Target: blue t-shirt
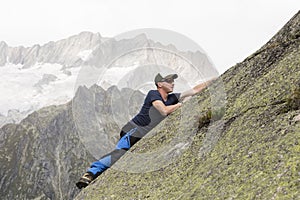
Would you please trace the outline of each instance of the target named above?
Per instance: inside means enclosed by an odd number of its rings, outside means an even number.
[[[147,95],[144,101],[144,103],[140,111],[132,120],[136,125],[141,126],[150,126],[146,129],[151,129],[155,126],[166,117],[160,114],[158,110],[152,105],[153,101],[159,100],[163,102],[166,106],[177,104],[179,101],[180,93],[176,93],[168,94],[167,101],[164,101],[160,94],[157,90],[150,90]]]

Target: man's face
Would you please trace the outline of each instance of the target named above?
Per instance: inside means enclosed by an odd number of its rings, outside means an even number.
[[[161,83],[161,87],[168,93],[169,93],[173,92],[174,86],[174,80],[172,79],[167,79],[162,82]]]

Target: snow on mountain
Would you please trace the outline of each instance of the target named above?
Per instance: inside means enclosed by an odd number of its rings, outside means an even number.
[[[0,86],[0,90],[3,95],[1,95],[0,104],[0,113],[3,115],[7,115],[8,111],[15,109],[24,112],[35,110],[45,106],[65,103],[73,97],[74,89],[74,84],[80,68],[69,68],[68,70],[69,74],[62,70],[62,65],[56,64],[45,63],[43,64],[36,64],[30,68],[22,69],[22,65],[8,64],[0,68],[0,78],[2,83]],[[51,81],[45,81],[45,75],[56,77],[56,79]]]
[[[127,67],[116,67],[108,68],[104,73],[101,79],[97,84],[103,87],[103,89],[107,89],[112,86],[114,85],[118,85],[120,89],[123,87],[120,87],[119,83],[124,76],[135,70],[138,66],[138,64],[134,64],[134,65]]]
[[[1,94],[0,103],[0,126],[6,123],[14,123],[18,122],[32,112],[44,106],[61,104],[71,100],[74,93],[74,85],[81,66],[90,56],[94,48],[106,40],[99,33],[83,32],[82,33],[54,42],[53,41],[41,46],[37,44],[31,47],[9,47],[4,41],[0,42],[0,75],[1,81],[0,90]]]
[[[85,51],[81,51],[78,53],[78,57],[82,59],[81,60],[85,61],[88,60],[91,55],[93,50],[83,50]]]

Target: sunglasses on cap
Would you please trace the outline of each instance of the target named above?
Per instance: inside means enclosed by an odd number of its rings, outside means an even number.
[[[168,79],[164,79],[162,80],[163,82],[172,83],[174,82],[174,79],[170,78]]]

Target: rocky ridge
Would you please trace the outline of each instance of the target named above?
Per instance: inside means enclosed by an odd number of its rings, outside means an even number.
[[[38,45],[38,44],[31,47],[25,47],[21,46],[17,47],[9,47],[4,41],[0,42],[0,50],[1,54],[0,59],[0,66],[4,66],[7,62],[15,64],[21,64],[24,68],[28,68],[32,66],[36,63],[57,63],[61,64],[66,67],[75,66],[80,66],[82,63],[82,59],[76,55],[85,50],[90,50],[94,48],[98,45],[104,40],[99,33],[95,34],[90,32],[83,32],[78,35],[75,35],[66,39],[63,39],[56,42],[50,42],[42,46]]]
[[[0,127],[6,123],[17,123],[30,113],[44,106],[62,104],[72,99],[77,87],[84,85],[89,87],[99,81],[98,85],[106,89],[116,84],[119,88],[129,88],[137,90],[147,81],[152,83],[152,79],[158,71],[167,73],[176,71],[182,75],[189,84],[193,84],[197,81],[201,81],[199,77],[203,78],[212,76],[217,73],[212,66],[207,56],[199,51],[194,52],[188,51],[181,51],[172,45],[164,45],[158,42],[153,41],[144,34],[140,34],[129,39],[104,38],[98,33],[82,32],[82,33],[54,42],[50,42],[44,45],[35,45],[31,47],[10,47],[4,42],[0,42],[0,67],[6,68],[7,71],[15,76],[3,76],[7,83],[8,87],[0,89],[6,91],[7,95],[3,101],[3,107],[1,108]],[[24,93],[19,96],[15,96],[16,91],[8,91],[9,88],[18,89]],[[6,117],[9,110],[18,110],[16,114]],[[192,61],[192,65],[185,60]],[[181,92],[186,88],[179,88]],[[21,101],[14,101],[17,97]],[[101,72],[108,72],[108,74],[104,74]],[[143,89],[145,92],[149,87]],[[10,81],[17,78],[17,81]],[[63,93],[62,88],[67,92]],[[154,84],[150,84],[152,88]],[[15,106],[13,102],[17,102]]]

